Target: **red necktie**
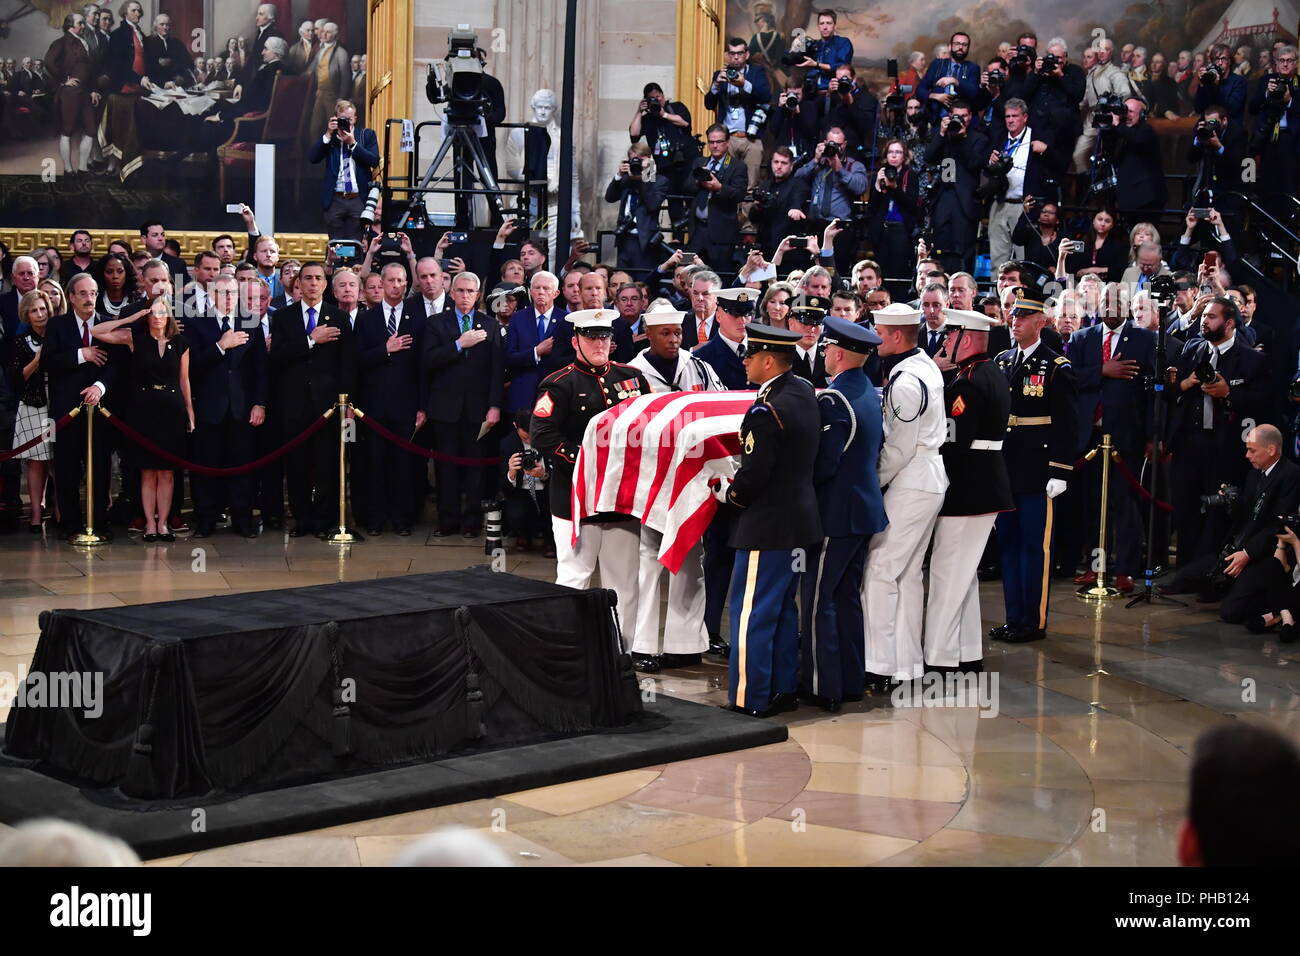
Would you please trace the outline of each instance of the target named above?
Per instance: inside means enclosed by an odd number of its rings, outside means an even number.
[[[89,347],[90,343],[89,328],[89,321],[83,323],[81,339],[82,347]]]
[[[1111,341],[1114,333],[1107,329],[1103,334],[1102,360],[1103,364],[1111,360],[1112,352]],[[1102,404],[1099,400],[1096,407],[1094,417],[1094,423],[1099,422],[1102,416]]]

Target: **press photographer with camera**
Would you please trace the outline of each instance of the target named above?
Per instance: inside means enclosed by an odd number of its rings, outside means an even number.
[[[907,275],[913,259],[913,241],[921,226],[924,208],[918,192],[918,178],[911,169],[911,156],[902,140],[895,139],[887,142],[882,149],[883,162],[874,175],[868,201],[866,233],[885,276],[902,277]]]
[[[748,177],[747,188],[753,188],[759,178],[763,149],[759,139],[766,123],[771,99],[771,91],[765,70],[748,64],[750,53],[745,41],[737,36],[727,39],[724,70],[718,70],[704,99],[706,108],[716,111],[716,122],[725,127],[730,136],[730,154],[745,165]]]
[[[1013,246],[1021,247],[1024,251],[1022,259],[1053,271],[1058,261],[1063,237],[1059,232],[1059,208],[1056,202],[1027,194],[1023,200],[1023,211],[1012,230],[1011,241]]]
[[[853,204],[867,188],[869,179],[865,165],[847,155],[845,133],[837,127],[832,127],[814,150],[813,160],[796,171],[795,175],[809,184],[810,194],[808,216],[809,235],[821,234],[831,222],[849,223],[853,216]],[[849,275],[853,263],[855,250],[852,243],[840,243],[834,254],[836,272],[841,275]]]
[[[786,146],[778,146],[772,152],[769,175],[754,191],[754,200],[750,215],[751,221],[759,231],[759,244],[762,250],[775,250],[787,236],[801,234],[807,217],[804,210],[809,194],[809,185],[806,179],[794,176],[794,157]]]
[[[1245,457],[1251,469],[1242,482],[1221,485],[1200,499],[1206,517],[1215,516],[1220,529],[1230,522],[1230,529],[1213,540],[1217,548],[1184,564],[1180,560],[1179,571],[1165,593],[1196,593],[1201,602],[1221,600],[1220,617],[1229,623],[1240,623],[1253,616],[1260,616],[1267,608],[1266,596],[1278,577],[1279,568],[1272,564],[1279,535],[1297,523],[1294,514],[1300,499],[1300,467],[1282,456],[1282,435],[1273,425],[1260,425],[1250,430],[1245,439]]]
[[[980,85],[971,105],[981,127],[987,130],[1003,124],[1003,113],[1006,101],[1010,98],[1006,91],[1008,76],[1008,64],[1000,57],[993,57],[980,75]]]
[[[1249,108],[1255,118],[1254,135],[1249,151],[1258,158],[1256,190],[1262,204],[1285,222],[1290,221],[1290,197],[1295,194],[1297,183],[1297,151],[1300,134],[1300,89],[1297,85],[1297,51],[1295,46],[1285,46],[1275,52],[1274,66],[1277,72],[1267,74],[1257,82]]]
[[[854,54],[852,42],[846,37],[835,34],[838,16],[834,10],[827,8],[817,12],[817,23],[819,38],[808,43],[802,56],[793,52],[784,57],[787,65],[809,69],[805,82],[821,93],[828,88],[837,67],[852,62]]]
[[[522,408],[514,413],[512,433],[502,441],[500,451],[502,479],[499,486],[504,502],[505,535],[515,538],[514,551],[542,550],[547,557],[554,557],[552,538],[550,499],[546,487],[548,475],[545,459],[531,443],[529,437],[532,414],[529,408]]]
[[[1208,61],[1199,74],[1200,82],[1193,101],[1193,111],[1204,114],[1212,104],[1220,104],[1227,110],[1226,115],[1233,120],[1241,120],[1245,113],[1247,97],[1247,80],[1232,69],[1232,54],[1230,48],[1223,44],[1214,44],[1209,51]]]
[[[706,132],[707,155],[694,158],[685,191],[693,195],[689,241],[686,248],[715,269],[728,269],[739,240],[738,207],[747,190],[747,173],[743,164],[732,157],[729,151],[729,134],[721,124],[713,124]]]
[[[604,196],[605,202],[618,204],[619,210],[615,233],[619,267],[635,273],[638,279],[644,279],[657,263],[655,254],[660,243],[659,214],[666,192],[666,183],[658,176],[647,145],[642,142],[629,147],[626,158],[620,162],[615,175],[607,187]]]
[[[1024,195],[1059,199],[1059,182],[1065,171],[1067,156],[1050,127],[1034,129],[1028,125],[1028,107],[1024,100],[1013,98],[1005,103],[1003,128],[991,130],[990,136],[994,146],[987,157],[985,194],[992,199],[988,219],[991,263],[999,264],[1012,257],[1012,233],[1023,212]]]
[[[361,219],[374,170],[380,164],[379,147],[374,130],[356,127],[356,107],[350,102],[341,98],[321,137],[314,141],[307,157],[314,165],[326,160],[325,173],[321,182],[321,204],[329,238],[357,239],[361,232]]]
[[[1196,559],[1214,555],[1223,539],[1227,525],[1220,509],[1201,510],[1202,497],[1216,495],[1221,485],[1241,486],[1245,468],[1240,451],[1242,421],[1265,419],[1272,400],[1263,355],[1235,341],[1240,312],[1230,298],[1215,296],[1205,303],[1201,319],[1201,339],[1189,341],[1173,367],[1167,369],[1167,399],[1173,403],[1168,424],[1168,446],[1173,462],[1170,479],[1175,528],[1178,536],[1178,566],[1183,569]]]
[[[1028,77],[1021,96],[1030,106],[1030,120],[1032,125],[1041,126],[1049,124],[1057,127],[1074,142],[1082,128],[1079,106],[1085,97],[1086,76],[1082,68],[1070,62],[1068,45],[1062,37],[1055,37],[1048,41],[1045,54],[1036,59],[1034,71]]]
[[[654,81],[646,84],[629,126],[630,141],[634,144],[644,138],[650,149],[658,177],[665,181],[668,196],[679,196],[686,193],[692,162],[700,151],[691,131],[691,116],[688,108],[681,102],[667,100],[661,86]],[[686,205],[683,199],[668,198],[667,202],[671,221],[678,222],[685,213]]]
[[[858,159],[865,159],[877,126],[879,104],[871,91],[860,89],[856,84],[856,74],[851,64],[844,64],[836,68],[835,77],[827,91],[819,111],[821,115],[819,131],[823,139],[831,128],[838,128],[844,131],[848,153]]]
[[[961,30],[952,34],[949,41],[949,58],[932,61],[917,91],[918,96],[925,102],[932,122],[937,122],[952,110],[957,99],[969,104],[974,101],[979,91],[980,70],[976,64],[966,60],[970,50],[970,36]]]
[[[1213,103],[1206,107],[1195,128],[1187,153],[1188,163],[1198,168],[1192,191],[1192,208],[1200,209],[1203,217],[1208,211],[1208,207],[1215,207],[1234,220],[1241,212],[1242,200],[1229,194],[1242,189],[1243,160],[1247,146],[1245,132],[1241,123],[1229,118],[1226,108],[1220,104]]]
[[[1113,41],[1102,37],[1090,48],[1096,59],[1087,76],[1083,103],[1084,127],[1074,147],[1072,172],[1087,173],[1096,142],[1098,127],[1113,126],[1122,121],[1122,100],[1141,95],[1129,74],[1112,61]],[[1099,103],[1105,107],[1099,112]]]
[[[780,93],[769,117],[768,130],[774,145],[787,147],[796,161],[809,154],[818,140],[820,114],[818,108],[821,102],[813,92],[808,92],[806,103],[804,87],[792,86]]]
[[[1159,137],[1147,121],[1145,103],[1137,97],[1130,97],[1124,101],[1125,113],[1123,122],[1102,135],[1112,135],[1118,140],[1114,153],[1114,167],[1117,180],[1116,197],[1118,208],[1128,212],[1138,210],[1161,211],[1168,197],[1162,163]]]
[[[951,177],[941,176],[932,181],[927,199],[930,211],[930,232],[938,257],[947,271],[973,271],[977,227],[981,218],[981,206],[977,196],[980,176],[989,158],[991,146],[989,138],[982,130],[972,127],[971,109],[967,101],[953,100],[949,113],[936,124],[924,154],[925,165],[953,170]],[[897,301],[903,301],[911,296],[906,288],[890,285],[890,291]],[[886,276],[892,280],[900,276]]]

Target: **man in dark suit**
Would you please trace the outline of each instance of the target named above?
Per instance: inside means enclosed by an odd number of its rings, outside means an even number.
[[[493,427],[500,421],[503,387],[502,347],[496,319],[474,309],[480,282],[475,274],[462,271],[454,279],[451,287],[452,309],[430,318],[425,335],[421,371],[427,383],[427,417],[433,429],[434,448],[443,455],[464,458],[486,457],[489,446],[480,436],[483,429]],[[435,535],[443,538],[459,530],[466,539],[477,535],[481,522],[481,503],[491,471],[477,465],[462,465],[443,460],[435,461],[439,522]]]
[[[1115,127],[1111,133],[1118,140],[1115,148],[1116,200],[1121,210],[1159,210],[1163,208],[1167,197],[1167,192],[1162,164],[1159,137],[1146,119],[1146,105],[1135,97],[1124,100],[1127,111],[1124,123]]]
[[[717,338],[719,331],[716,319],[717,297],[721,284],[719,276],[709,269],[702,268],[692,275],[687,291],[689,298],[689,312],[683,319],[683,336],[681,349],[692,350],[703,343]]]
[[[356,238],[360,233],[360,216],[364,209],[367,193],[374,169],[380,161],[377,139],[374,130],[356,127],[356,109],[348,100],[338,100],[335,112],[322,136],[313,142],[308,158],[313,164],[327,161],[321,184],[321,203],[328,232],[331,238]]]
[[[255,429],[265,423],[268,385],[267,352],[259,320],[239,317],[239,284],[232,276],[221,276],[212,283],[212,309],[185,321],[191,343],[190,374],[195,420],[192,449],[196,463],[225,468],[244,464],[255,458]],[[251,474],[225,478],[212,478],[195,473],[190,479],[196,507],[195,538],[211,536],[223,507],[230,506],[232,531],[246,538],[257,537],[252,515],[254,478]]]
[[[1189,164],[1198,167],[1192,194],[1192,206],[1217,208],[1235,226],[1243,201],[1229,194],[1239,189],[1242,163],[1247,147],[1245,128],[1240,119],[1230,119],[1224,106],[1211,103],[1203,113],[1187,152]]]
[[[990,178],[989,186],[995,188],[989,214],[990,256],[994,267],[1010,259],[1012,254],[1012,232],[1023,214],[1025,198],[1031,196],[1054,202],[1059,201],[1062,180],[1071,155],[1051,124],[1034,127],[1028,126],[1029,108],[1023,99],[1013,98],[1006,101],[1001,122],[990,129],[991,148],[989,163],[1009,156],[1012,160],[1012,166],[1005,177]]]
[[[1193,104],[1194,111],[1203,115],[1212,104],[1221,104],[1226,110],[1226,115],[1236,122],[1244,120],[1247,100],[1247,79],[1232,69],[1232,51],[1225,44],[1214,44],[1209,51],[1209,61],[1202,70],[1198,87]]]
[[[749,47],[742,38],[732,37],[726,43],[725,68],[716,72],[704,100],[705,108],[716,111],[716,122],[729,132],[729,153],[747,167],[747,187],[752,187],[757,181],[762,160],[763,146],[760,138],[766,114],[756,115],[759,110],[768,110],[772,97],[766,71],[761,66],[749,65]],[[755,136],[748,133],[751,126],[757,129]]]
[[[425,425],[428,382],[419,369],[427,327],[424,316],[405,299],[407,284],[405,267],[391,261],[382,268],[383,299],[379,305],[361,314],[357,324],[357,346],[360,383],[360,406],[365,414],[404,438]],[[370,536],[378,536],[388,521],[399,536],[409,536],[419,510],[409,454],[377,435],[367,433],[364,438],[366,468],[365,501],[353,500],[353,510],[364,522]]]
[[[1077,457],[1100,444],[1104,433],[1108,433],[1124,464],[1136,474],[1140,470],[1151,422],[1146,383],[1155,371],[1155,334],[1136,327],[1114,309],[1107,309],[1101,323],[1074,332],[1070,339],[1069,356],[1074,369],[1078,397],[1075,407],[1078,423]],[[1117,588],[1126,593],[1133,588],[1133,576],[1141,570],[1140,553],[1144,527],[1137,498],[1113,465],[1108,499],[1112,509],[1108,528],[1111,538],[1106,564]],[[1082,528],[1091,529],[1097,527],[1100,492],[1101,462],[1099,456],[1085,466],[1088,482]],[[1096,572],[1089,570],[1074,580],[1080,585],[1095,584]],[[1078,556],[1065,555],[1066,561]]]
[[[567,310],[557,303],[560,283],[553,273],[543,271],[534,275],[529,283],[530,305],[511,316],[504,344],[504,371],[509,380],[505,393],[504,411],[509,418],[520,409],[531,409],[536,399],[539,384],[543,379],[572,361],[573,353],[569,342],[574,335],[564,319]]]
[[[936,255],[946,271],[971,271],[973,266],[976,232],[981,216],[980,204],[976,195],[980,174],[989,161],[991,143],[983,131],[971,128],[972,119],[970,106],[964,100],[954,100],[947,117],[940,121],[925,150],[925,164],[953,170],[951,178],[943,177],[933,184],[931,224]]]
[[[95,313],[97,285],[88,274],[75,279],[68,291],[72,311],[50,319],[42,349],[42,364],[48,373],[50,417],[56,421],[81,404],[97,405],[114,382],[116,368],[108,363],[108,352],[90,337],[90,328],[103,318]],[[86,414],[82,414],[60,432],[54,446],[56,485],[61,515],[59,530],[61,538],[81,532],[84,525],[80,491],[83,471],[86,465]],[[93,509],[98,532],[111,535],[107,530],[111,443],[101,440],[94,443]]]
[[[716,334],[705,344],[694,351],[694,355],[713,368],[724,388],[731,390],[743,390],[750,387],[743,360],[745,355],[746,315],[736,315],[727,311],[723,300],[719,297],[715,314]],[[757,290],[730,290],[719,295],[730,296],[737,291],[751,293],[754,297],[748,304],[751,313],[757,298]],[[733,301],[741,301],[742,310],[745,304],[738,295]],[[721,604],[717,607],[720,615]],[[685,320],[690,321],[690,315]]]
[[[323,264],[307,262],[298,276],[299,301],[273,312],[270,322],[272,343],[269,355],[272,379],[272,409],[279,422],[279,438],[283,444],[298,435],[338,401],[339,394],[354,394],[356,382],[355,340],[347,319],[339,309],[323,302],[326,283]],[[289,502],[297,523],[290,536],[322,533],[337,522],[338,492],[338,435],[331,426],[324,427],[306,443],[284,456]]]
[[[143,41],[146,64],[146,73],[154,86],[167,89],[188,87],[193,81],[193,62],[189,53],[181,42],[171,35],[171,20],[169,15],[161,13],[154,18],[154,33]]]
[[[1230,623],[1240,623],[1250,615],[1278,609],[1264,606],[1271,576],[1268,561],[1276,546],[1276,537],[1282,530],[1277,517],[1293,515],[1300,500],[1300,467],[1282,456],[1282,435],[1275,426],[1261,424],[1246,435],[1245,458],[1252,467],[1241,486],[1232,526],[1225,537],[1216,542],[1216,549],[1180,567],[1173,590],[1196,591],[1205,602],[1222,599],[1220,617]]]
[[[952,109],[956,100],[960,99],[968,103],[973,101],[979,90],[980,72],[978,65],[967,60],[970,49],[970,36],[963,32],[956,32],[950,38],[948,58],[932,60],[918,88],[917,95],[926,104],[933,122],[937,122]]]
[[[255,22],[256,34],[250,43],[250,53],[248,65],[250,72],[260,66],[263,62],[263,51],[268,40],[274,38],[284,39],[277,25],[277,7],[271,3],[264,3],[259,5],[255,14]]]
[[[687,194],[692,194],[690,235],[687,248],[715,269],[725,269],[730,263],[739,240],[738,206],[747,189],[747,173],[744,165],[729,154],[729,134],[724,126],[715,123],[706,133],[708,155],[694,158],[691,173],[686,185]]]
[[[122,20],[111,35],[108,56],[108,71],[111,92],[134,93],[153,85],[148,78],[148,68],[144,50],[145,36],[140,25],[143,14],[143,6],[136,0],[130,0],[121,8]]]
[[[662,240],[659,224],[659,212],[667,191],[667,180],[657,176],[652,183],[644,179],[645,166],[649,164],[650,148],[643,144],[633,144],[628,151],[628,156],[619,165],[617,175],[607,186],[604,197],[606,202],[619,204],[619,213],[615,232],[619,267],[632,272],[637,279],[645,279],[658,263],[657,253]]]
[[[1175,527],[1178,539],[1178,566],[1182,568],[1207,555],[1213,556],[1224,538],[1227,525],[1222,508],[1202,510],[1199,496],[1217,494],[1223,484],[1240,486],[1245,470],[1239,450],[1244,420],[1266,418],[1270,400],[1264,355],[1235,340],[1240,313],[1231,299],[1216,296],[1206,308],[1201,320],[1202,340],[1190,341],[1176,362],[1167,393],[1173,405],[1169,425],[1169,449],[1173,457],[1170,480]],[[1210,363],[1215,377],[1205,384],[1195,374],[1202,362]],[[1193,590],[1177,578],[1172,585],[1173,592]]]

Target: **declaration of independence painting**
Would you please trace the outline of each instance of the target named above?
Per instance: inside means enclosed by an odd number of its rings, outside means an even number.
[[[319,228],[318,185],[322,167],[308,162],[307,147],[321,134],[340,99],[355,103],[362,123],[367,90],[366,31],[366,0],[131,0],[92,4],[51,0],[0,0],[0,210],[0,224],[28,226],[77,224],[88,228],[119,227],[157,216],[175,229],[208,228],[222,220],[226,203],[252,202],[253,153],[258,142],[276,145],[278,228],[312,232]]]

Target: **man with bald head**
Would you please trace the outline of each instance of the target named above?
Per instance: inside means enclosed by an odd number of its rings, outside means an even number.
[[[583,276],[579,286],[581,301],[583,309],[598,309],[609,308],[606,281],[605,277],[601,272],[593,271]],[[613,326],[613,345],[610,357],[612,361],[623,363],[630,361],[636,355],[636,349],[631,328],[626,322],[614,321]]]

